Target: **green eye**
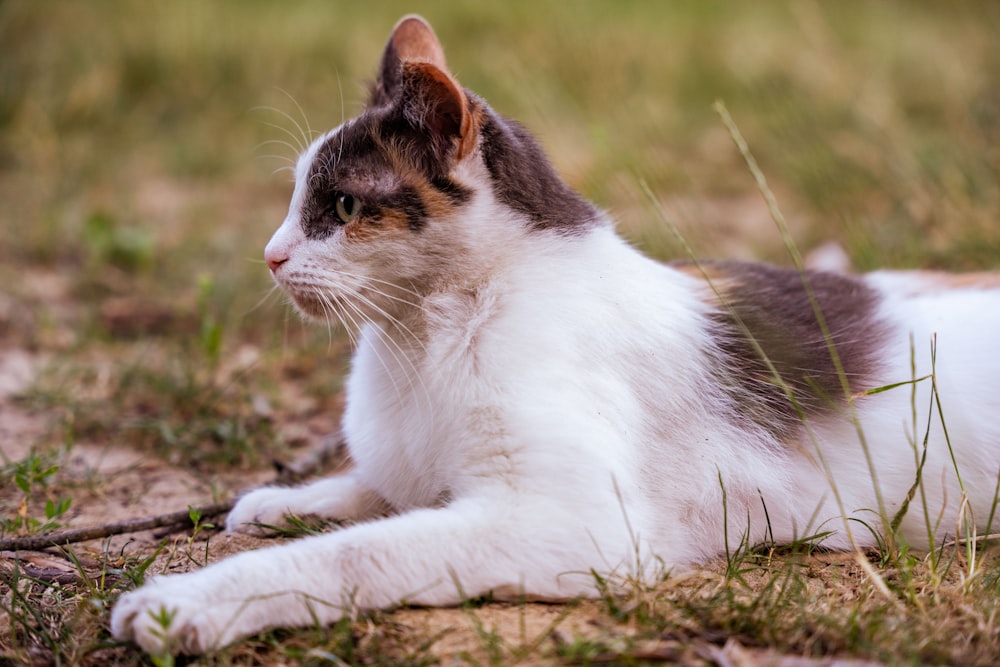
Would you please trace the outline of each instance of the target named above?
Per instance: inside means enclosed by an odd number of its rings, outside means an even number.
[[[359,201],[350,194],[341,193],[336,196],[335,212],[340,221],[345,224],[352,222],[357,218],[360,212],[361,206]]]

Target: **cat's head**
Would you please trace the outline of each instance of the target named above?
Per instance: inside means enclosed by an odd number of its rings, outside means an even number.
[[[274,278],[305,315],[357,323],[419,305],[420,297],[444,284],[468,281],[520,240],[533,235],[579,235],[602,220],[596,210],[559,179],[535,141],[523,127],[496,114],[482,100],[459,85],[447,67],[441,45],[429,25],[419,16],[404,16],[389,37],[365,111],[314,141],[297,161],[295,187],[287,217],[268,244],[264,255]]]

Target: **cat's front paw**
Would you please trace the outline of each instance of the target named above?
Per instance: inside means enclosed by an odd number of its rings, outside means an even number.
[[[116,639],[133,642],[151,655],[178,654],[199,654],[224,646],[242,635],[238,627],[239,605],[213,603],[205,599],[203,592],[183,575],[152,579],[142,588],[123,595],[115,605],[111,615],[111,632]]]
[[[240,498],[229,513],[226,522],[226,530],[260,536],[272,534],[277,531],[267,527],[272,526],[276,528],[287,525],[285,517],[295,511],[289,506],[294,490],[280,487],[263,487],[250,492]]]

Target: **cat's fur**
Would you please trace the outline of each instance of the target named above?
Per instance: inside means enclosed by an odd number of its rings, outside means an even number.
[[[265,250],[273,276],[303,313],[321,320],[339,319],[358,333],[343,425],[354,466],[347,474],[297,488],[263,488],[244,495],[228,518],[229,530],[259,531],[253,523],[280,524],[288,512],[354,520],[356,525],[285,545],[244,553],[192,573],[157,578],[119,600],[112,617],[113,634],[151,651],[203,652],[265,628],[331,622],[350,612],[402,604],[451,605],[468,596],[562,600],[595,594],[593,571],[645,576],[701,563],[724,552],[724,515],[730,537],[784,542],[831,530],[823,546],[842,549],[873,544],[872,534],[844,519],[852,516],[879,527],[899,509],[916,477],[922,433],[931,421],[921,494],[903,519],[901,533],[912,544],[928,543],[924,506],[940,540],[955,533],[961,496],[956,465],[980,530],[988,517],[1000,462],[1000,277],[881,272],[863,277],[795,271],[741,263],[660,265],[619,239],[608,218],[561,182],[529,133],[454,82],[432,30],[417,16],[400,21],[389,40],[367,110],[316,140],[300,158],[288,216]],[[956,459],[953,464],[931,397],[931,380],[868,395],[864,391],[931,373],[931,341],[937,335],[936,382]],[[171,622],[165,630],[154,616],[165,609]],[[812,297],[821,309],[826,328],[816,320]]]

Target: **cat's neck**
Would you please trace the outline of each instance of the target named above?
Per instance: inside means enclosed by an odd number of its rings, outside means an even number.
[[[382,314],[370,319],[383,333],[389,335],[401,346],[425,347],[438,330],[451,328],[481,317],[484,300],[495,303],[517,298],[528,290],[541,284],[557,290],[565,273],[592,264],[595,255],[604,256],[614,248],[625,246],[607,219],[598,213],[574,234],[564,234],[552,229],[537,229],[524,225],[521,213],[514,211],[491,194],[482,192],[463,210],[461,223],[452,225],[446,246],[439,249],[446,262],[442,271],[424,276],[406,285],[397,286]]]

